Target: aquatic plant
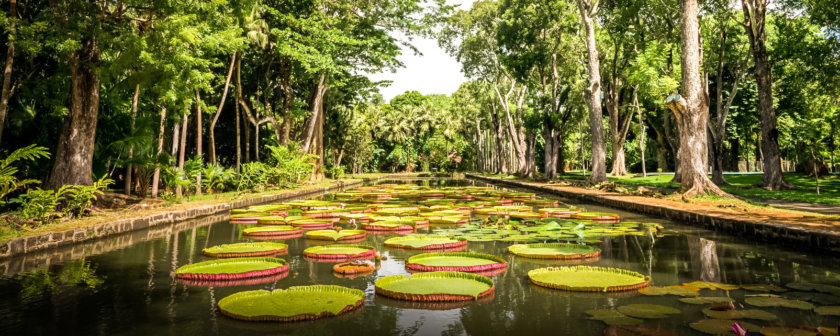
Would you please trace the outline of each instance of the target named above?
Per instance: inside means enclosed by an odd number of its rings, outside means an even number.
[[[287,322],[316,319],[343,314],[360,306],[364,299],[365,295],[363,291],[335,285],[314,285],[310,286],[296,286],[285,289],[277,289],[272,291],[260,290],[239,292],[219,300],[218,305],[220,310],[224,315],[237,319],[253,321],[272,321]]]
[[[446,236],[432,235],[409,235],[411,236],[394,237],[387,240],[384,243],[386,247],[410,249],[428,250],[445,249],[464,247],[468,244],[465,238],[451,238]]]
[[[375,290],[377,294],[397,299],[415,301],[455,301],[474,300],[491,294],[494,290],[494,283],[489,277],[463,272],[430,272],[415,274],[411,276],[397,275],[380,278],[375,283]]]
[[[303,228],[295,227],[288,225],[279,225],[277,226],[262,226],[247,228],[243,230],[243,235],[254,237],[269,237],[277,239],[292,238],[303,236]]]
[[[366,234],[366,230],[343,230],[339,231],[331,230],[318,230],[314,231],[310,231],[306,233],[306,238],[309,239],[319,240],[342,241],[357,240],[364,239]]]
[[[407,259],[405,263],[407,269],[417,271],[427,272],[432,271],[450,271],[473,272],[484,272],[498,269],[505,268],[507,264],[503,258],[488,254],[464,252],[446,252],[442,253],[424,253],[413,256]]]
[[[372,258],[376,251],[374,247],[362,244],[335,244],[333,245],[319,246],[309,247],[303,251],[304,256],[315,259],[339,260],[350,259],[357,259]]]
[[[205,261],[191,264],[180,267],[176,270],[176,277],[183,279],[200,280],[233,280],[273,275],[288,271],[289,265],[284,259],[276,258],[244,257],[242,258],[234,258]]]
[[[649,285],[650,278],[639,273],[617,268],[613,268],[589,266],[571,266],[569,267],[551,267],[532,270],[528,272],[528,276],[532,283],[539,286],[557,289],[573,291],[604,292],[624,291],[638,289]]]
[[[222,258],[239,257],[246,257],[267,256],[281,254],[287,253],[288,245],[282,243],[266,242],[256,242],[252,243],[236,243],[219,245],[203,249],[203,254],[210,257]]]
[[[544,243],[540,244],[523,244],[513,245],[508,248],[509,253],[522,257],[544,259],[578,259],[595,257],[600,255],[601,250],[596,247],[587,245],[564,243]]]

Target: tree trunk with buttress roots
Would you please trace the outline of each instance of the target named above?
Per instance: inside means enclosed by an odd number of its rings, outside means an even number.
[[[708,193],[724,196],[729,196],[717,186],[708,178],[706,165],[708,152],[707,144],[708,100],[705,94],[701,77],[701,68],[702,60],[699,33],[698,7],[697,0],[682,0],[681,16],[682,30],[682,81],[681,86],[682,96],[675,94],[669,96],[666,103],[674,114],[680,127],[680,143],[679,166],[681,177],[681,184],[680,189],[684,200],[694,196],[704,195]]]
[[[95,138],[98,114],[100,80],[95,70],[101,60],[101,53],[95,39],[83,40],[79,49],[70,53],[69,59],[70,75],[70,86],[69,111],[64,120],[63,128],[59,138],[53,167],[46,186],[51,189],[57,189],[65,185],[92,185],[92,160],[94,152]]]
[[[603,133],[602,116],[601,95],[602,91],[601,86],[600,63],[596,42],[593,17],[597,11],[597,2],[590,0],[576,0],[579,8],[581,17],[586,33],[586,42],[588,61],[589,84],[585,91],[586,98],[589,109],[589,115],[591,146],[591,173],[589,179],[590,183],[599,183],[607,180],[606,173],[606,158]]]

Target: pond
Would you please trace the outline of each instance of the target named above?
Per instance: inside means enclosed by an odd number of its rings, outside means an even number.
[[[249,335],[254,334],[347,335],[605,335],[606,323],[588,318],[590,310],[615,308],[635,304],[653,304],[671,307],[679,311],[665,318],[645,319],[638,326],[661,332],[654,335],[703,335],[690,327],[691,323],[705,318],[702,311],[709,305],[684,303],[675,295],[652,296],[633,291],[609,293],[573,292],[538,287],[529,281],[528,272],[541,267],[569,265],[574,262],[520,258],[507,254],[512,241],[469,241],[468,251],[499,255],[509,262],[504,272],[488,276],[496,283],[493,296],[476,301],[433,303],[401,301],[374,294],[374,281],[384,276],[406,274],[405,260],[421,251],[387,248],[383,242],[397,234],[368,235],[364,241],[382,253],[383,259],[374,273],[353,278],[337,277],[332,270],[334,263],[314,261],[303,256],[303,249],[324,243],[301,238],[287,239],[288,253],[279,257],[289,262],[291,270],[264,283],[217,286],[190,285],[176,279],[175,270],[184,265],[210,259],[202,255],[202,249],[216,245],[246,241],[242,231],[255,225],[234,224],[224,219],[211,223],[183,226],[146,239],[118,245],[119,236],[103,240],[116,244],[114,249],[91,249],[40,269],[31,265],[19,273],[8,269],[0,281],[0,335]],[[822,316],[809,309],[758,307],[744,303],[748,295],[764,294],[809,301],[816,306],[840,306],[835,286],[803,287],[802,282],[840,286],[840,258],[785,249],[686,225],[588,204],[577,204],[560,198],[561,202],[595,212],[618,213],[624,222],[658,223],[664,228],[660,235],[609,235],[585,240],[601,249],[600,257],[589,260],[586,265],[622,268],[650,276],[653,286],[668,286],[700,281],[739,285],[774,285],[787,288],[786,292],[767,293],[737,289],[700,289],[700,296],[731,297],[737,309],[759,309],[778,317],[774,321],[742,320],[763,327],[838,326],[838,316]],[[366,295],[361,307],[343,315],[313,321],[288,323],[236,321],[219,313],[218,300],[240,291],[263,289],[268,290],[315,284],[337,285],[363,290]],[[471,180],[433,179],[412,181],[386,181],[431,186],[485,186]],[[417,231],[429,233],[441,230],[450,235],[456,227],[434,225]],[[623,333],[611,328],[610,335],[649,335],[641,333]],[[332,201],[332,194],[320,197]]]

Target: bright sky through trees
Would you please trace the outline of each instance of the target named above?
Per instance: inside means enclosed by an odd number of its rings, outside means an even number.
[[[466,79],[461,71],[461,65],[456,59],[439,47],[437,40],[429,38],[423,38],[415,37],[411,42],[414,47],[421,51],[423,55],[416,55],[410,48],[402,47],[402,55],[397,58],[404,63],[405,67],[398,69],[394,72],[387,71],[370,75],[370,79],[375,81],[392,80],[392,85],[379,89],[386,101],[409,90],[415,90],[423,94],[450,94],[456,91]],[[467,10],[472,6],[473,0],[448,0],[447,4],[460,5],[459,9]]]

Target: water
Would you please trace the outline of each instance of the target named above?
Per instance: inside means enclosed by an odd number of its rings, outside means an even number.
[[[375,279],[386,275],[405,274],[403,260],[416,253],[384,248],[383,241],[393,235],[368,236],[367,241],[387,256],[376,273],[352,279],[337,278],[331,271],[332,264],[305,261],[301,251],[311,245],[303,238],[288,240],[289,254],[282,257],[291,263],[289,276],[267,284],[231,287],[190,287],[175,281],[174,271],[177,267],[206,259],[200,254],[203,248],[219,244],[241,241],[241,230],[247,226],[229,224],[222,215],[150,231],[143,231],[101,240],[93,243],[0,262],[0,335],[231,335],[271,334],[326,335],[603,335],[606,324],[586,319],[585,310],[608,308],[634,303],[655,303],[679,308],[682,312],[671,318],[645,321],[642,326],[669,330],[679,335],[700,335],[687,325],[704,317],[701,311],[705,306],[680,303],[675,296],[646,296],[633,293],[576,293],[545,289],[531,285],[526,276],[529,270],[554,264],[550,261],[533,262],[507,256],[506,249],[510,242],[469,243],[469,250],[505,256],[510,261],[506,272],[492,277],[496,282],[495,296],[488,302],[450,303],[410,303],[375,296],[373,284]],[[624,268],[651,275],[654,285],[673,285],[699,280],[739,284],[783,284],[803,281],[840,285],[839,258],[789,250],[667,221],[590,205],[583,205],[587,210],[617,212],[626,220],[662,223],[666,230],[665,236],[655,239],[633,236],[605,238],[600,245],[602,256],[594,265]],[[220,315],[215,302],[228,295],[243,290],[287,288],[291,285],[335,284],[364,290],[367,294],[363,307],[346,315],[314,321],[288,324],[241,322]],[[838,326],[838,317],[822,317],[812,312],[783,308],[760,308],[780,316],[777,322],[750,321],[762,326],[777,325],[792,327],[799,325]],[[742,305],[745,291],[703,291],[702,296],[731,296]],[[418,183],[465,185],[474,183],[462,180],[426,181]]]

